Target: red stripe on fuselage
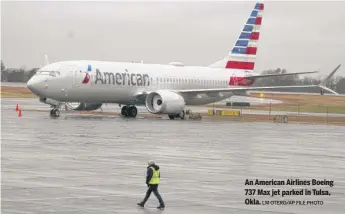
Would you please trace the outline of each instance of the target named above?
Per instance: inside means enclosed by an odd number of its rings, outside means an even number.
[[[254,82],[255,81],[251,79],[247,79],[244,77],[236,77],[232,76],[234,77],[230,77],[229,85],[234,86],[251,86]]]
[[[236,69],[253,70],[254,68],[254,62],[249,62],[233,61],[228,61],[225,68],[232,69]]]

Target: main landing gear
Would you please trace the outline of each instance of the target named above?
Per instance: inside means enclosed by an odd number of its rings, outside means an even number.
[[[136,106],[123,106],[121,110],[121,115],[125,117],[134,117],[132,118],[136,117],[138,112]]]
[[[185,117],[185,113],[184,109],[181,113],[172,115],[173,114],[170,114],[168,115],[171,120],[174,120],[176,118],[184,119]]]

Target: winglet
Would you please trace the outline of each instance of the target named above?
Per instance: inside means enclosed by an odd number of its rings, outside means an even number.
[[[49,63],[48,57],[49,56],[45,55],[45,60],[44,65],[48,65]]]
[[[325,79],[319,84],[321,84],[325,85],[329,79],[333,78],[332,77],[339,68],[340,68],[341,64],[339,64]]]
[[[338,69],[340,68],[341,64],[339,64],[326,78],[322,81],[321,82],[319,85],[320,88],[322,88],[322,90],[325,90],[337,95],[339,95],[338,93],[331,89],[327,87],[326,86],[328,80],[331,79]],[[321,92],[322,94],[324,93],[322,92]]]

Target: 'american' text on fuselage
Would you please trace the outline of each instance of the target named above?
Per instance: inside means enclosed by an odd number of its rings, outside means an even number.
[[[96,69],[96,78],[95,83],[96,85],[99,81],[101,84],[109,84],[138,86],[148,86],[150,85],[149,76],[148,74],[141,74],[129,73],[127,69],[125,70],[126,72],[121,73],[115,72],[117,73],[107,72],[100,72],[99,69]]]

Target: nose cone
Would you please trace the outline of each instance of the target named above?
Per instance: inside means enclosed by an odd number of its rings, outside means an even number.
[[[39,96],[42,94],[43,87],[41,86],[44,84],[42,79],[37,77],[38,76],[33,76],[27,83],[27,87],[30,91]]]

